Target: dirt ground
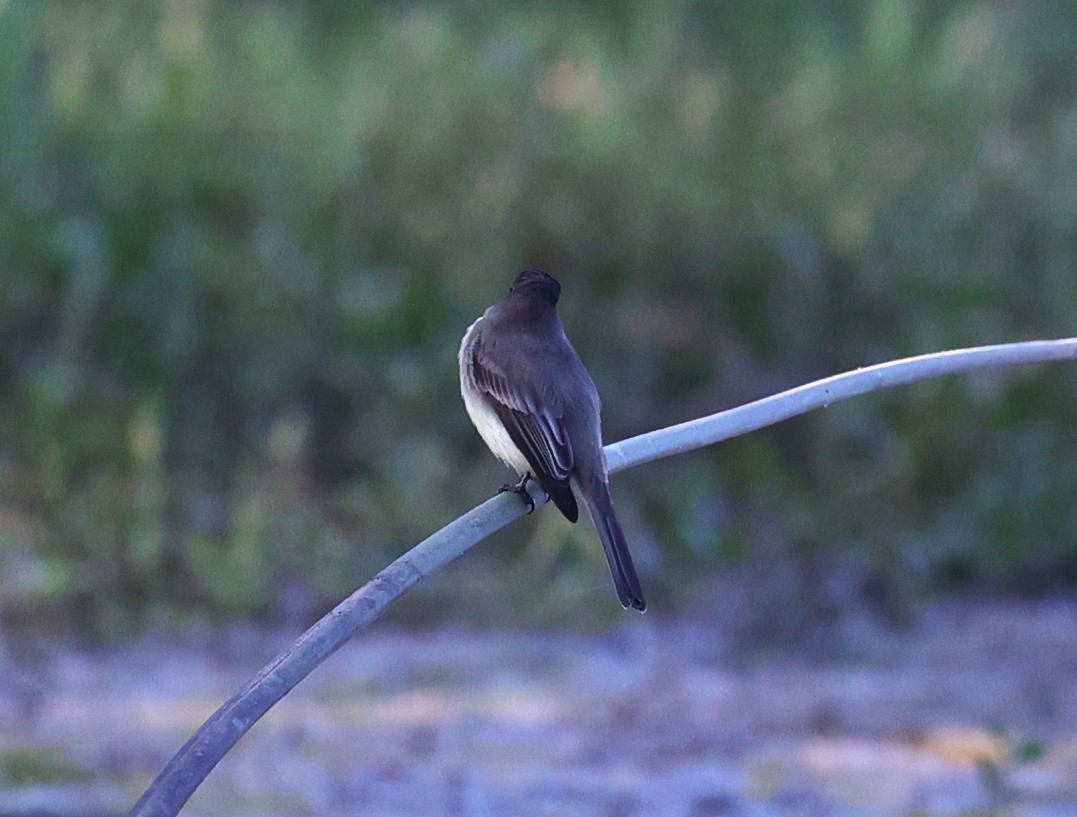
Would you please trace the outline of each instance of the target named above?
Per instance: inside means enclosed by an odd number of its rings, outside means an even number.
[[[930,608],[909,628],[897,632],[872,623],[847,628],[826,659],[794,647],[752,652],[731,648],[721,627],[695,620],[667,621],[656,615],[626,617],[624,628],[606,635],[441,630],[417,635],[380,623],[337,653],[253,728],[213,772],[182,813],[192,815],[460,815],[600,815],[604,817],[755,815],[993,815],[1077,817],[1077,602],[952,604]],[[203,720],[290,640],[292,636],[234,629],[180,643],[161,644],[149,637],[109,650],[85,651],[39,644],[28,652],[9,641],[0,672],[0,815],[103,815],[124,813],[164,762]]]

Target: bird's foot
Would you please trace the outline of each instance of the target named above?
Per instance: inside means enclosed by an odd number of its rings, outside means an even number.
[[[528,506],[528,514],[532,513],[535,508],[535,503],[526,487],[528,481],[532,478],[530,473],[525,473],[517,483],[508,483],[501,486],[498,493],[511,492],[519,495]]]

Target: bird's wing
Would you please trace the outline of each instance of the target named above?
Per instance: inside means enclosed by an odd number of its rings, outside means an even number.
[[[473,349],[471,363],[473,381],[493,408],[513,442],[525,457],[532,470],[533,475],[565,516],[574,523],[578,518],[578,509],[569,481],[574,462],[573,450],[559,406],[543,405],[539,390],[529,383],[525,372],[518,372],[512,379],[498,366],[480,342]]]

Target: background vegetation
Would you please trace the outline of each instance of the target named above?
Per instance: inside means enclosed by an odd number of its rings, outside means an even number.
[[[470,427],[457,395],[455,351],[463,330],[524,265],[544,265],[563,279],[563,318],[603,392],[608,440],[722,409],[825,374],[898,356],[982,343],[1073,334],[1077,289],[1077,6],[1063,2],[873,0],[869,2],[363,3],[200,0],[85,2],[0,1],[0,610],[9,621],[72,620],[104,634],[178,611],[305,621],[427,533],[484,498],[506,478]],[[730,576],[780,632],[867,606],[900,616],[919,593],[943,590],[1071,592],[1077,580],[1077,368],[1061,365],[935,382],[837,407],[718,448],[617,476],[614,490],[656,610],[700,600]],[[416,618],[517,613],[529,620],[611,614],[617,609],[592,531],[541,512],[425,587],[407,604]]]

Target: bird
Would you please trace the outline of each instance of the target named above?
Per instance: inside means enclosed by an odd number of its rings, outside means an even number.
[[[601,400],[593,379],[567,336],[557,311],[562,285],[545,270],[530,268],[517,274],[507,294],[487,309],[465,332],[459,350],[460,388],[467,414],[490,451],[521,477],[518,483],[501,488],[519,493],[534,510],[534,503],[524,487],[530,478],[535,479],[569,522],[578,522],[577,495],[585,504],[601,542],[621,606],[644,612],[646,604],[625,536],[616,515],[609,490],[600,419]]]

